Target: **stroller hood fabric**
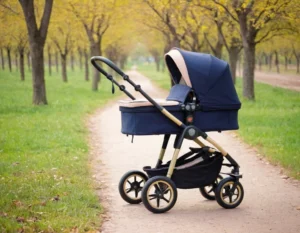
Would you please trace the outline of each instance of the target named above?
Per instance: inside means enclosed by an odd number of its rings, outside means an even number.
[[[177,48],[175,48],[165,55],[165,62],[176,84],[184,82],[188,86],[192,87],[195,92],[200,103],[202,111],[229,110],[236,110],[240,109],[241,105],[234,87],[228,63],[213,56],[208,54],[185,51]]]

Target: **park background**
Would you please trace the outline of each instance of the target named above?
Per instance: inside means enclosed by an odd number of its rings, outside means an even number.
[[[298,151],[300,134],[300,97],[299,93],[300,35],[300,7],[298,0],[251,0],[237,1],[216,0],[210,1],[156,0],[109,0],[105,1],[87,0],[38,1],[26,0],[0,0],[0,56],[1,60],[0,81],[0,196],[0,228],[2,232],[27,232],[96,231],[102,222],[99,216],[103,210],[94,190],[100,188],[92,180],[90,168],[86,120],[94,111],[120,95],[119,90],[115,96],[111,95],[111,83],[93,69],[89,61],[91,56],[100,55],[107,57],[124,69],[129,70],[133,67],[164,89],[170,89],[171,83],[162,55],[174,47],[211,54],[229,62],[232,74],[242,105],[239,116],[240,129],[237,133],[248,144],[255,147],[260,155],[266,157],[272,164],[282,166],[282,177],[300,179],[300,156]],[[262,80],[270,84],[262,84],[255,81],[256,77],[270,77],[270,81]],[[274,86],[280,84],[283,79],[290,90]]]

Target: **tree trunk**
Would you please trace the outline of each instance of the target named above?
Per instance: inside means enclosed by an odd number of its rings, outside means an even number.
[[[286,55],[284,55],[285,61],[285,71],[289,70],[288,69],[288,56]]]
[[[30,51],[28,51],[27,54],[27,61],[28,69],[30,72],[31,68],[31,58]]]
[[[20,73],[21,81],[24,81],[25,79],[25,75],[24,60],[24,48],[20,48],[22,49],[19,49],[19,57],[20,69]]]
[[[248,43],[248,45],[244,46],[244,55],[243,74],[243,95],[245,98],[253,100],[255,98],[254,89],[254,79],[255,59],[255,44],[253,43]]]
[[[5,68],[5,62],[4,57],[3,50],[4,49],[0,48],[1,60],[2,70],[6,69]]]
[[[7,56],[8,60],[9,71],[12,72],[11,56],[11,51],[10,47],[8,47],[6,48],[7,52]]]
[[[297,65],[297,73],[300,73],[300,55],[296,57]]]
[[[38,105],[43,104],[47,104],[46,93],[45,83],[44,74],[44,57],[43,48],[44,46],[37,43],[33,43],[30,46],[32,62],[32,69],[33,89],[33,104]]]
[[[93,72],[92,89],[93,91],[97,91],[98,89],[98,84],[100,81],[100,75],[99,71],[94,68],[93,67]],[[100,44],[99,40],[98,42],[92,43],[90,47],[90,53],[91,57],[94,56],[101,56]]]
[[[53,75],[52,74],[52,62],[51,49],[49,45],[48,50],[48,62],[49,76]]]
[[[18,52],[16,52],[15,55],[15,62],[16,70],[18,73],[19,69],[18,58]]]
[[[120,66],[123,71],[125,68],[126,61],[127,59],[127,55],[121,55],[120,60]]]
[[[272,69],[272,62],[273,54],[271,54],[273,53],[269,54],[268,58],[269,70],[270,72]]]
[[[61,54],[61,62],[62,74],[62,78],[63,82],[67,82],[68,81],[67,78],[67,58],[66,54]]]
[[[74,70],[74,54],[72,51],[71,54],[70,59],[71,57],[70,61],[71,63],[71,68],[73,72]]]
[[[279,62],[278,56],[278,52],[277,51],[273,52],[275,53],[275,62],[277,73],[280,73]]]
[[[53,3],[53,0],[45,0],[44,8],[40,22],[37,22],[35,14],[34,0],[19,0],[25,18],[29,40],[30,48],[30,52],[32,57],[32,61],[33,95],[33,104],[38,105],[43,104],[47,104],[46,93],[45,81],[44,76],[44,47],[47,35]]]
[[[89,81],[89,60],[88,53],[85,48],[84,53],[84,57],[85,61],[84,59],[85,71],[85,81]]]
[[[261,56],[258,61],[259,69],[260,72],[262,69],[262,64],[263,56]]]
[[[56,71],[58,74],[59,70],[59,60],[58,62],[59,58],[58,53],[57,51],[55,54],[55,59]]]
[[[79,61],[80,70],[84,69],[83,68],[83,60],[82,62],[83,54],[82,49],[79,47],[78,47]]]
[[[268,64],[269,63],[267,54],[264,53],[265,63],[266,67]]]
[[[155,62],[156,66],[156,71],[159,72],[160,70],[160,61],[159,57],[154,57]]]
[[[230,47],[228,52],[229,52],[230,69],[231,71],[232,78],[234,85],[236,82],[236,75],[237,63],[239,54],[239,50],[240,51],[238,47]]]

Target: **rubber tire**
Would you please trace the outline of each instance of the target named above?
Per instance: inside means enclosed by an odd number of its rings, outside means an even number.
[[[240,194],[239,192],[240,198],[236,203],[232,205],[228,205],[227,203],[223,202],[223,199],[221,198],[222,190],[223,186],[228,182],[232,182],[231,181],[235,182],[235,178],[231,177],[227,177],[220,182],[215,190],[215,196],[217,201],[219,205],[226,209],[232,209],[237,207],[238,206],[239,206],[243,199],[244,195],[244,191],[243,187],[240,182],[237,182],[237,188],[239,185],[241,192]]]
[[[172,209],[175,204],[177,200],[177,189],[175,183],[169,178],[165,176],[156,176],[151,178],[146,182],[142,191],[142,200],[145,207],[151,212],[157,214],[164,213]],[[166,208],[160,209],[153,208],[148,201],[147,196],[147,192],[152,183],[159,181],[161,181],[159,180],[167,182],[171,187],[173,190],[173,194],[174,196],[170,204]]]
[[[137,170],[133,170],[126,173],[121,177],[118,188],[119,189],[119,193],[123,200],[130,204],[138,204],[142,202],[142,198],[136,199],[132,199],[129,197],[127,195],[124,191],[123,187],[124,183],[128,178],[129,177],[135,174],[136,174],[144,178],[145,179],[145,183],[147,182],[148,178],[146,174],[142,172]]]
[[[200,187],[199,189],[202,196],[208,200],[216,200],[215,196],[212,196],[207,193],[205,189],[206,185],[205,187]],[[221,178],[222,181],[223,179],[224,178],[220,175],[219,174],[217,179],[220,178]],[[215,192],[214,190],[213,192]]]

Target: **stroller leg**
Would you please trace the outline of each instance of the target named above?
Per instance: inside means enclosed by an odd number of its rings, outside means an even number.
[[[173,171],[175,167],[178,155],[180,151],[180,148],[176,148],[175,150],[170,164],[169,167],[167,175],[168,178],[172,178],[171,177],[173,173]]]
[[[168,169],[167,176],[169,178],[171,178],[172,175],[177,161],[178,155],[180,151],[184,137],[185,132],[181,133],[183,134],[178,134],[176,137],[174,147],[175,150],[171,161]]]
[[[170,134],[165,134],[167,135],[164,135],[163,145],[162,146],[159,156],[156,166],[157,169],[162,163],[165,152],[166,149],[170,138]]]

